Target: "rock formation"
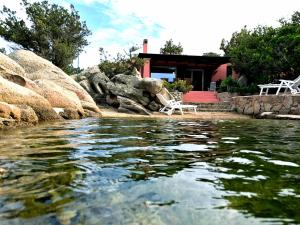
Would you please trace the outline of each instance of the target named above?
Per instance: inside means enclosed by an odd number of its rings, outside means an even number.
[[[29,51],[23,50],[19,50],[12,53],[8,57],[0,52],[0,127],[35,124],[40,121],[45,121],[61,119],[75,119],[87,116],[99,116],[100,112],[92,97],[79,84],[57,67],[50,62]]]
[[[131,75],[119,74],[114,76],[110,79],[96,66],[84,70],[80,74],[72,76],[93,98],[97,104],[107,104],[116,108],[121,112],[142,114],[146,115],[150,115],[150,111],[157,111],[161,106],[159,101],[156,97],[156,94],[164,92],[163,84],[162,80],[150,78],[141,78],[135,75]]]

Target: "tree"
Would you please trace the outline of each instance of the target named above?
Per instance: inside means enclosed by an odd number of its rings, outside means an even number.
[[[74,67],[71,63],[70,66],[69,64],[65,70],[65,73],[69,74],[67,75],[72,75],[81,73],[83,70],[83,69],[79,67]]]
[[[32,3],[28,3],[26,0],[22,0],[21,6],[24,7],[27,17],[27,22],[17,17],[16,12],[4,6],[0,12],[4,17],[4,19],[0,21],[0,34],[5,40],[14,42],[20,45],[24,49],[30,50],[54,63],[57,66],[65,70],[82,51],[84,47],[88,45],[86,37],[91,34],[85,23],[80,21],[80,16],[72,4],[69,10],[55,4],[50,4],[46,1]]]
[[[6,49],[4,48],[0,48],[0,52],[4,54],[6,54]]]
[[[221,55],[217,53],[211,52],[206,52],[208,53],[203,53],[202,56],[216,57],[220,57]]]
[[[242,75],[245,75],[250,83],[262,83],[271,82],[278,78],[294,79],[300,72],[300,66],[299,62],[300,54],[300,12],[295,12],[289,20],[281,19],[279,23],[282,25],[276,28],[265,26],[259,26],[250,31],[245,27],[239,32],[234,33],[230,41],[226,41],[223,39],[220,48],[224,51],[226,56],[230,56],[234,69]]]
[[[181,46],[180,41],[177,45],[175,44],[174,44],[172,39],[171,39],[167,41],[166,42],[164,46],[165,47],[160,48],[160,53],[163,54],[177,55],[181,55],[183,51],[183,47]]]
[[[140,47],[134,46],[133,46],[128,49],[128,51],[125,51],[125,54],[118,53],[116,57],[111,58],[104,49],[104,48],[100,47],[99,49],[100,57],[100,62],[99,67],[101,71],[105,73],[108,77],[111,77],[117,74],[134,74],[135,70],[139,70],[144,64],[144,60],[138,57],[135,53],[139,48]]]

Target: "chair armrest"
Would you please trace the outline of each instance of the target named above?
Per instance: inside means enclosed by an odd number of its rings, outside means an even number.
[[[169,102],[174,103],[182,103],[182,101],[177,101],[174,99],[170,100],[169,101]]]
[[[294,81],[289,80],[285,80],[281,79],[279,81],[286,83],[294,83]]]

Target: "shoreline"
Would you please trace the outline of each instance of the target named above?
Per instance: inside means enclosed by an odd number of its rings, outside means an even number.
[[[187,120],[235,120],[252,119],[252,117],[245,115],[232,112],[197,112],[196,114],[192,112],[184,112],[184,115],[178,114],[177,112],[169,116],[165,114],[158,112],[154,112],[150,115],[131,114],[118,112],[117,109],[104,107],[99,107],[102,117],[93,117],[96,118],[113,118],[136,119],[164,119]],[[10,130],[19,129],[38,126],[38,125],[50,123],[60,121],[65,121],[63,120],[43,121],[36,123],[24,122],[20,122],[10,119],[0,117],[0,130]],[[85,117],[81,119],[88,118]],[[64,120],[67,121],[69,120]]]
[[[169,116],[165,114],[158,112],[154,112],[150,115],[129,114],[125,113],[118,112],[116,109],[110,108],[103,108],[100,106],[99,108],[101,112],[102,116],[101,118],[127,118],[158,119],[175,119],[179,120],[179,119],[200,120],[198,119],[205,120],[219,120],[224,119],[228,120],[229,119],[235,120],[244,119],[251,119],[253,118],[249,116],[232,112],[197,112],[196,114],[193,112],[184,112],[184,115],[179,114],[176,112]]]

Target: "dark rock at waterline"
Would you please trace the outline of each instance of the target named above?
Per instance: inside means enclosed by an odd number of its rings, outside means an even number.
[[[77,110],[71,109],[65,109],[60,112],[59,113],[60,116],[65,119],[78,119],[82,118],[82,114],[80,114]]]
[[[146,115],[151,115],[143,106],[130,99],[124,97],[118,96],[117,95],[117,100],[119,103],[120,104],[118,110],[122,112],[127,111],[136,113]]]
[[[20,121],[30,123],[34,125],[38,123],[39,119],[36,113],[33,109],[32,107],[25,105],[18,105],[18,107],[20,110]]]

